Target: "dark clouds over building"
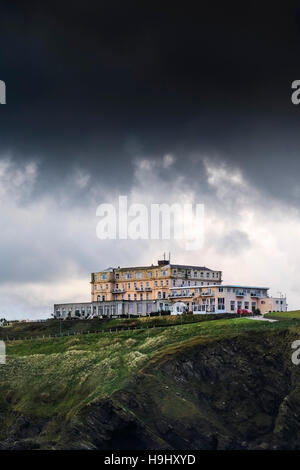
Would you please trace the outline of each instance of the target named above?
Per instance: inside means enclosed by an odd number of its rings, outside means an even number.
[[[145,246],[159,254],[161,245],[140,243],[134,257],[131,248],[122,243],[101,245],[95,236],[95,212],[97,204],[121,194],[138,194],[141,199],[152,196],[146,181],[153,179],[152,199],[159,203],[170,194],[176,199],[181,193],[173,188],[180,181],[181,192],[191,191],[195,200],[205,203],[208,213],[223,221],[222,229],[211,229],[207,250],[216,269],[226,267],[228,278],[237,279],[235,270],[258,242],[253,233],[260,233],[265,212],[266,228],[284,232],[274,242],[274,256],[281,260],[280,273],[283,279],[288,269],[292,239],[283,237],[298,234],[300,119],[300,108],[291,103],[291,82],[300,78],[300,8],[296,2],[273,2],[268,5],[257,1],[233,4],[226,2],[202,5],[197,2],[64,2],[28,2],[2,2],[0,22],[0,78],[7,84],[7,105],[0,107],[0,183],[2,231],[0,280],[3,293],[8,292],[7,309],[14,305],[11,296],[13,282],[18,283],[19,309],[28,312],[55,299],[55,290],[66,278],[83,279],[89,270],[97,270],[108,264],[128,264],[127,257],[135,264],[146,261]],[[241,222],[245,212],[256,211],[260,214],[250,227]],[[150,174],[138,167],[141,160],[156,162]],[[172,165],[165,169],[160,163],[166,154],[175,156]],[[187,255],[176,245],[173,249],[182,263]],[[210,261],[205,253],[198,252],[196,264]],[[259,280],[251,266],[248,273],[249,283]],[[262,277],[263,284],[269,283],[266,278],[273,270],[271,264]],[[57,302],[72,294],[59,292]],[[296,286],[289,288],[296,301]],[[274,276],[275,290],[281,281]],[[266,263],[271,263],[271,254],[266,254]],[[31,301],[25,305],[30,290]],[[233,239],[238,247],[235,254]],[[240,174],[238,181],[231,177]],[[278,217],[282,222],[278,229]]]

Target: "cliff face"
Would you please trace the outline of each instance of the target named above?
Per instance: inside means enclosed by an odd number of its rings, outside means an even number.
[[[291,449],[300,448],[300,416],[299,369],[291,363],[290,337],[286,332],[273,334],[253,334],[241,337],[202,345],[193,340],[183,348],[158,357],[139,374],[125,389],[114,395],[106,411],[110,413],[110,420],[102,411],[104,404],[95,404],[86,409],[82,422],[83,430],[90,428],[89,439],[90,443],[98,448],[113,447],[117,445],[121,448],[136,446],[140,448],[207,449],[244,449],[271,448]],[[105,429],[105,433],[100,440],[93,438],[94,429]],[[118,422],[123,414],[122,423]]]
[[[187,341],[183,345],[163,350],[138,372],[119,390],[104,398],[96,399],[82,407],[75,417],[70,418],[34,419],[24,415],[16,416],[2,442],[2,448],[54,448],[79,449],[300,449],[300,367],[291,363],[291,343],[297,336],[284,329],[279,331],[255,332],[220,340],[201,341],[197,338]]]

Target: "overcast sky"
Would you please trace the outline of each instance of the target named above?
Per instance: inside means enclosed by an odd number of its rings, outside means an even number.
[[[300,198],[300,107],[291,103],[291,82],[300,78],[300,8],[296,2],[272,2],[269,7],[253,1],[230,7],[227,1],[210,7],[200,2],[119,2],[110,0],[101,2],[35,2],[2,2],[0,20],[0,77],[7,85],[7,105],[0,105],[0,316],[11,318],[45,317],[51,313],[54,302],[90,300],[90,273],[111,266],[145,265],[156,261],[165,252],[171,251],[173,263],[203,265],[223,271],[224,281],[271,287],[272,294],[287,293],[289,308],[300,308],[299,278]],[[96,208],[102,202],[116,202],[119,195],[127,195],[132,202],[149,204],[191,201],[205,204],[205,243],[199,251],[186,251],[181,243],[164,241],[100,240],[96,238]]]

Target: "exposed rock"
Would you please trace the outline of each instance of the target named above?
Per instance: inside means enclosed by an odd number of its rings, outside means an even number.
[[[72,449],[264,449],[300,449],[300,370],[290,362],[289,334],[275,331],[267,334],[256,332],[234,338],[204,343],[194,343],[172,353],[162,354],[154,359],[124,387],[107,398],[96,400],[85,406],[70,420],[54,417],[52,421],[17,415],[0,447],[4,449],[32,449],[43,448]],[[49,425],[55,429],[59,439],[50,438]],[[43,399],[46,403],[49,398],[46,393]]]

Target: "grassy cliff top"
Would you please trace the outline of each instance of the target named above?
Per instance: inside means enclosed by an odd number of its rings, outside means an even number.
[[[7,365],[0,365],[0,411],[4,418],[0,432],[0,438],[15,418],[16,414],[47,419],[55,417],[55,428],[60,421],[65,422],[74,419],[82,408],[98,400],[108,398],[120,391],[149,364],[182,352],[187,348],[203,344],[244,337],[253,344],[256,334],[267,332],[271,334],[280,330],[298,330],[300,321],[292,318],[273,323],[242,318],[212,320],[150,329],[125,330],[110,333],[109,331],[41,339],[36,338],[29,341],[18,340],[7,343]],[[167,321],[164,317],[159,321]]]
[[[19,339],[34,338],[46,336],[64,335],[77,333],[100,332],[112,329],[124,329],[136,327],[140,328],[165,325],[170,326],[178,324],[196,323],[204,321],[227,318],[233,318],[238,315],[226,314],[207,314],[205,315],[184,315],[180,316],[174,315],[167,315],[146,317],[116,318],[82,320],[78,319],[66,320],[49,319],[44,322],[12,322],[7,326],[0,328],[0,339]]]
[[[296,311],[280,312],[272,312],[265,315],[267,319],[268,318],[279,320],[291,320],[293,319],[298,320],[296,319],[300,320],[300,310],[294,310]]]
[[[9,389],[12,396],[10,401],[15,402],[18,409],[30,407],[33,412],[38,409],[44,413],[66,410],[70,405],[79,406],[101,396],[108,395],[122,387],[132,374],[143,367],[157,354],[168,354],[177,349],[183,348],[191,342],[203,342],[219,340],[259,331],[281,329],[295,324],[294,320],[270,323],[243,318],[214,320],[168,327],[159,327],[152,329],[130,330],[79,335],[54,338],[36,339],[28,341],[17,340],[7,343],[7,365],[1,366],[0,387],[0,403],[4,406],[5,395],[4,391]],[[44,403],[43,394],[49,397]]]

